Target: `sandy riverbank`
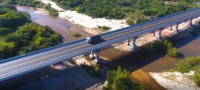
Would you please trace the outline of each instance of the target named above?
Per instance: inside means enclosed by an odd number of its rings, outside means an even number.
[[[169,72],[155,73],[151,72],[150,74],[152,78],[153,77],[158,83],[164,87],[169,90],[200,90],[200,89],[195,83],[192,79],[191,81],[191,76],[195,73],[192,71],[188,73],[171,72]]]
[[[38,0],[44,3],[45,4],[46,4],[50,3],[52,8],[56,9],[56,10],[60,11],[59,13],[59,17],[66,19],[71,22],[75,24],[81,25],[82,26],[86,28],[93,29],[98,27],[99,26],[106,26],[111,28],[111,30],[114,30],[119,29],[123,27],[127,27],[129,25],[127,25],[125,20],[117,20],[113,19],[97,18],[93,18],[87,15],[78,13],[76,11],[66,10],[63,9],[56,5],[54,1],[53,3],[51,0]]]

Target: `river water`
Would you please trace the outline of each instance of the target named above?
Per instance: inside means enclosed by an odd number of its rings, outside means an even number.
[[[62,19],[58,17],[53,17],[47,14],[43,11],[41,10],[37,11],[36,9],[32,7],[20,6],[16,6],[16,7],[18,11],[22,11],[27,12],[30,16],[32,21],[37,23],[38,24],[43,26],[47,26],[51,27],[54,31],[58,33],[64,38],[64,42],[67,42],[79,39],[84,37],[91,36],[91,35],[86,32],[82,29],[83,28],[77,25],[75,25],[66,20]],[[81,37],[77,38],[76,38],[72,36],[72,32],[77,32],[81,34]]]

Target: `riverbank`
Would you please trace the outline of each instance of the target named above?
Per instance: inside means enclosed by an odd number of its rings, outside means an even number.
[[[151,77],[153,77],[158,83],[164,87],[169,90],[199,90],[200,88],[200,87],[197,86],[193,80],[191,80],[192,76],[195,73],[192,71],[188,73],[172,72],[164,72],[156,73],[150,72]]]
[[[99,27],[97,26],[102,26],[102,27],[104,26],[112,28],[109,30],[114,30],[118,29],[129,26],[126,24],[126,20],[117,20],[113,19],[97,18],[93,18],[84,14],[79,13],[75,12],[77,11],[65,10],[56,5],[56,3],[50,0],[38,0],[40,1],[45,4],[46,4],[50,3],[52,8],[53,8],[59,11],[59,17],[66,19],[71,22],[75,24],[80,25],[84,27],[90,29],[94,29]]]

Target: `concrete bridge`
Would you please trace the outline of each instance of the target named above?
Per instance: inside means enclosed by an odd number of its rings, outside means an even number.
[[[161,18],[155,19],[141,23],[128,27],[109,32],[98,35],[102,40],[103,41],[93,44],[86,42],[86,39],[82,39],[75,41],[48,48],[34,52],[23,55],[10,58],[3,60],[0,61],[0,82],[2,82],[16,77],[36,70],[58,63],[63,61],[68,60],[76,56],[77,56],[89,53],[94,56],[97,63],[102,61],[99,57],[99,53],[102,49],[117,43],[122,42],[126,40],[128,40],[128,45],[133,45],[132,46],[133,51],[136,51],[138,48],[135,42],[138,36],[140,36],[147,33],[151,33],[159,39],[163,38],[161,33],[162,33],[163,28],[171,26],[172,28],[172,25],[176,25],[176,27],[173,31],[179,32],[179,23],[189,21],[188,25],[192,26],[192,20],[200,16],[200,8],[196,8],[191,10],[171,15],[166,16]],[[130,44],[130,43],[131,38],[133,40],[132,44]],[[155,32],[157,31],[159,32],[156,36]],[[98,36],[94,36],[92,37],[96,37]]]

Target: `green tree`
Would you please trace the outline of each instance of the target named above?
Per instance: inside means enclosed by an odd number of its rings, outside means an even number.
[[[117,70],[113,70],[109,71],[107,75],[108,83],[106,87],[104,87],[104,90],[130,90],[128,89],[135,90],[143,90],[144,88],[139,85],[140,84],[132,83],[128,77],[128,75],[131,73],[129,72],[125,69],[123,69],[120,67],[118,67]]]
[[[10,43],[6,42],[0,42],[0,58],[8,58],[6,57],[12,56],[12,52],[14,51],[15,45],[13,42],[8,42]]]

